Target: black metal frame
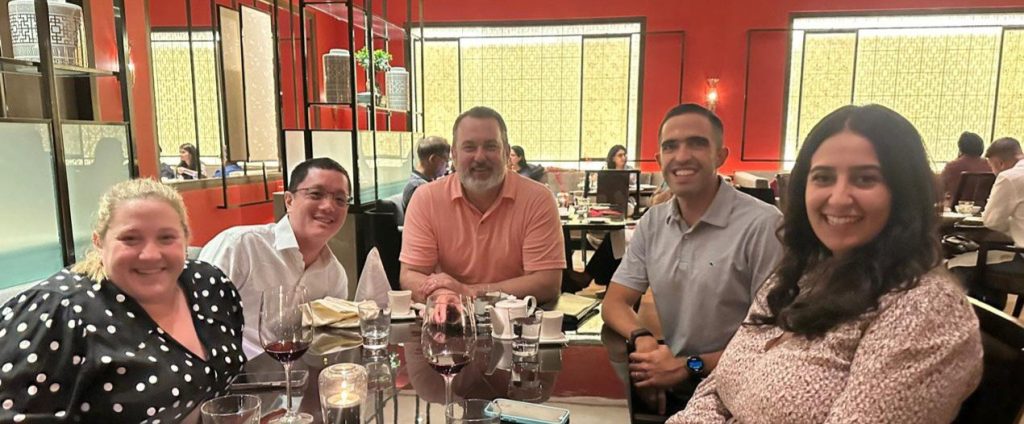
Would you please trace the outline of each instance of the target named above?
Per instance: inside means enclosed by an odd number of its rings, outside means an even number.
[[[70,196],[62,123],[103,123],[99,121],[63,120],[60,109],[61,102],[56,88],[57,70],[73,68],[54,64],[50,35],[49,8],[47,0],[35,0],[34,4],[39,48],[39,63],[32,63],[38,70],[43,118],[8,118],[4,112],[0,121],[18,123],[45,123],[49,125],[52,165],[57,211],[58,235],[63,263],[69,265],[76,262],[75,247],[71,215]],[[138,174],[135,140],[131,130],[133,111],[126,70],[127,33],[124,23],[124,0],[113,0],[113,17],[118,66],[117,70],[113,72],[87,68],[72,67],[82,72],[76,77],[113,77],[118,79],[119,83],[123,122],[116,123],[126,127],[125,138],[129,163],[129,178],[136,178]],[[7,97],[0,98],[0,110],[6,111]],[[99,91],[93,90],[92,95],[96,95]],[[87,22],[91,16],[86,15]]]

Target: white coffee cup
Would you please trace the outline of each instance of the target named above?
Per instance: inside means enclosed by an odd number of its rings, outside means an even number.
[[[407,315],[410,311],[412,300],[411,296],[413,291],[409,290],[401,290],[399,291],[389,291],[388,293],[389,305],[393,315]]]
[[[563,312],[559,311],[544,311],[542,315],[541,332],[541,339],[557,339],[563,337],[562,328],[563,316]]]

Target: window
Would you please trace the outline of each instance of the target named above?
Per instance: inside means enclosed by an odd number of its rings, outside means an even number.
[[[897,111],[910,120],[921,134],[935,170],[958,155],[956,141],[964,130],[977,133],[990,142],[1001,137],[1024,138],[1024,28],[1024,14],[971,14],[967,15],[936,15],[800,18],[793,21],[789,87],[784,156],[790,165],[795,158],[799,147],[813,126],[828,113],[842,105],[877,103]]]
[[[603,159],[611,145],[623,144],[629,152],[636,152],[640,46],[639,23],[506,27],[435,27],[424,30],[423,73],[424,130],[427,134],[443,136],[450,139],[452,124],[459,113],[477,105],[492,107],[501,113],[509,126],[510,144],[523,146],[530,162],[576,162],[588,159]]]

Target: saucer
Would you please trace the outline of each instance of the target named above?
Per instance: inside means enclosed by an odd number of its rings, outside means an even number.
[[[392,321],[398,321],[411,320],[417,318],[417,312],[415,309],[411,309],[403,314],[392,313],[391,318]]]
[[[539,344],[544,345],[548,345],[559,344],[563,345],[568,343],[569,341],[566,335],[563,332],[560,336],[551,338],[547,338],[542,336],[539,340]]]

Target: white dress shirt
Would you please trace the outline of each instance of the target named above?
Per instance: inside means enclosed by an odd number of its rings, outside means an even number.
[[[998,174],[991,191],[982,216],[984,225],[990,229],[1008,234],[1012,239],[1016,247],[1024,247],[1024,160],[1020,160],[1013,167]]]
[[[329,296],[346,299],[348,283],[345,270],[329,248],[325,245],[315,263],[306,268],[296,239],[287,215],[278,222],[270,224],[232,227],[222,232],[204,246],[199,256],[200,260],[211,263],[224,271],[235,285],[241,296],[244,317],[243,348],[247,357],[252,358],[263,352],[258,333],[259,312],[262,292],[276,286],[305,287],[310,301]]]

